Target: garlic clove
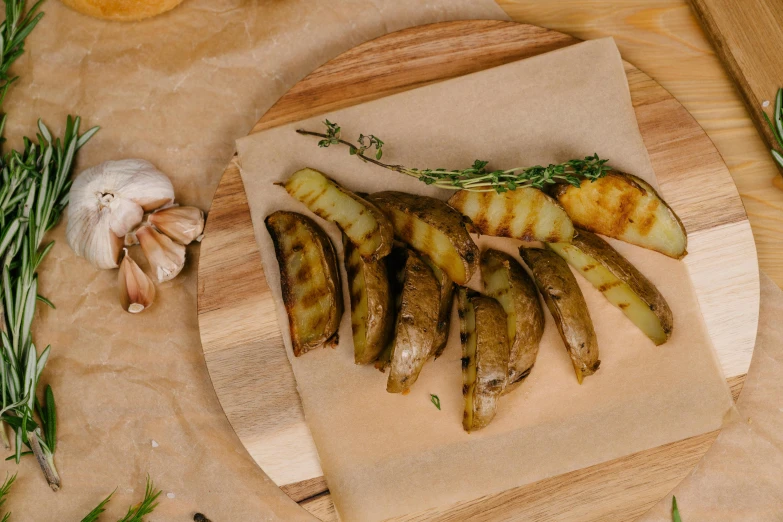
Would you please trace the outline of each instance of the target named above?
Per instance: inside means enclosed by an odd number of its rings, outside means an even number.
[[[155,273],[158,282],[162,282],[170,280],[177,276],[184,266],[185,260],[185,247],[182,245],[172,240],[167,236],[158,232],[150,226],[145,225],[136,230],[136,236],[146,257]]]
[[[186,245],[197,239],[202,234],[204,227],[204,213],[199,208],[188,206],[182,206],[180,207],[172,207],[154,212],[148,218],[148,222],[156,227],[158,230],[181,244]]]
[[[95,215],[90,211],[83,209],[79,211],[69,211],[69,217],[66,232],[68,243],[77,255],[85,258],[94,266],[101,269],[116,268],[123,246],[123,238],[117,237],[110,229],[110,221],[111,217],[108,211]]]
[[[110,218],[109,222],[111,231],[117,236],[121,237],[126,235],[142,222],[144,215],[144,210],[140,205],[133,201],[126,199],[114,197],[108,204],[110,211]]]
[[[154,301],[156,293],[155,287],[152,281],[141,269],[138,265],[128,254],[124,248],[125,254],[120,265],[118,280],[119,284],[120,300],[123,309],[131,313],[137,313],[141,312],[150,306]]]
[[[124,237],[141,223],[145,212],[173,203],[174,193],[170,180],[146,160],[129,159],[117,161],[108,161],[84,171],[74,181],[69,193],[67,236],[69,245],[79,255],[86,258],[97,268],[117,268]]]

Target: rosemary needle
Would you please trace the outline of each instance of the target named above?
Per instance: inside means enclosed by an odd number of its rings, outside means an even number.
[[[350,155],[354,155],[366,162],[416,178],[425,183],[447,189],[481,192],[495,191],[500,193],[528,186],[540,189],[556,183],[567,183],[579,187],[582,179],[594,180],[603,177],[612,168],[605,164],[608,160],[600,159],[596,153],[581,160],[575,159],[558,164],[551,164],[547,166],[518,167],[504,170],[487,170],[488,161],[475,160],[471,167],[459,170],[410,168],[400,165],[387,164],[382,161],[384,142],[376,136],[360,134],[356,145],[342,139],[340,126],[327,120],[324,123],[327,132],[321,133],[299,129],[296,133],[323,138],[317,142],[320,147],[328,147],[332,145],[343,145],[348,147]],[[365,154],[374,149],[372,157]]]

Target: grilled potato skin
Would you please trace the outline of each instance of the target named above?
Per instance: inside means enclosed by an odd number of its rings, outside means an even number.
[[[574,227],[566,212],[557,201],[540,190],[532,187],[521,187],[514,190],[501,193],[494,192],[473,192],[462,190],[455,193],[448,201],[449,205],[471,220],[472,224],[478,232],[485,235],[516,238],[525,241],[568,242],[574,236]]]
[[[507,317],[507,331],[510,347],[507,383],[503,393],[508,393],[517,387],[529,374],[535,362],[539,349],[539,344],[544,331],[544,315],[536,286],[531,277],[513,257],[499,250],[489,249],[481,254],[481,270],[485,293],[498,301],[503,308]]]
[[[432,350],[434,357],[437,358],[442,354],[446,346],[448,340],[454,290],[455,285],[448,275],[436,265],[427,256],[421,256],[423,261],[430,267],[439,285],[439,308],[437,329]]]
[[[582,180],[580,188],[567,185],[558,185],[554,190],[554,195],[563,206],[576,227],[631,243],[646,248],[658,251],[668,256],[679,259],[687,255],[687,234],[679,218],[650,185],[637,177],[612,170],[604,177],[594,181]]]
[[[666,300],[654,285],[634,266],[600,237],[588,231],[578,230],[572,244],[552,244],[547,246],[559,254],[606,296],[609,301],[620,309],[657,345],[665,343],[671,335],[673,328],[673,314]]]
[[[326,220],[335,222],[348,237],[363,258],[369,260],[379,259],[387,255],[391,251],[393,240],[393,231],[391,222],[375,205],[343,187],[323,173],[311,168],[305,168],[294,173],[283,186],[287,192],[293,197],[306,205],[313,213]]]
[[[531,270],[535,282],[554,319],[573,364],[577,379],[580,384],[585,376],[593,375],[600,365],[598,344],[594,329],[584,297],[567,263],[557,254],[551,250],[520,247],[520,256]]]
[[[466,230],[461,215],[442,201],[434,198],[392,191],[374,193],[367,198],[379,207],[389,218],[393,225],[395,235],[414,249],[426,255],[457,284],[464,284],[468,282],[477,268],[479,259],[479,250]]]
[[[312,349],[327,345],[335,346],[338,340],[338,331],[343,309],[342,290],[336,255],[333,244],[321,228],[309,217],[294,212],[278,211],[266,217],[265,223],[274,243],[276,256],[280,269],[282,294],[289,320],[289,325],[294,355],[298,357]]]
[[[402,272],[397,275],[401,285],[400,303],[395,325],[393,342],[389,358],[390,373],[387,382],[387,391],[391,393],[406,393],[416,381],[423,366],[432,353],[432,349],[436,334],[439,311],[439,293],[438,282],[429,266],[414,252],[408,249]]]
[[[459,288],[459,301],[461,336],[463,348],[463,396],[465,400],[465,407],[463,419],[463,428],[469,432],[486,427],[495,416],[498,402],[506,383],[509,355],[509,344],[506,332],[506,315],[500,304],[492,298],[479,295],[468,296],[466,289]]]
[[[394,324],[394,305],[391,301],[391,292],[387,275],[386,258],[369,261],[364,259],[343,233],[343,242],[345,250],[344,258],[349,287],[355,364],[369,364],[376,360],[389,342]]]

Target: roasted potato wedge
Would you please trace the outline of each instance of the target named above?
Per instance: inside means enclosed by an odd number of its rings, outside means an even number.
[[[368,199],[379,207],[389,218],[393,225],[395,235],[414,249],[427,256],[456,283],[461,285],[468,282],[478,266],[479,251],[465,228],[461,215],[442,201],[434,198],[392,191],[371,194]]]
[[[622,310],[627,317],[658,346],[665,343],[670,336],[673,328],[673,314],[665,299],[654,285],[626,259],[600,237],[588,231],[578,230],[572,243],[559,243],[547,245],[564,259],[600,291],[615,306]]]
[[[539,345],[544,329],[544,318],[543,311],[535,283],[521,265],[511,256],[498,250],[488,249],[481,254],[481,270],[485,293],[499,302],[507,315],[507,334],[510,345],[507,381],[504,393],[512,391],[528,376],[535,362],[539,349]]]
[[[568,185],[558,185],[554,191],[554,195],[570,217],[576,227],[601,234],[656,251],[677,259],[684,257],[687,253],[687,237],[685,229],[677,215],[673,211],[649,184],[637,177],[612,170],[604,177],[594,181],[582,180],[580,188]]]
[[[432,349],[436,334],[440,304],[438,282],[429,266],[414,252],[405,248],[402,257],[404,262],[397,263],[395,252],[390,263],[397,284],[401,289],[392,345],[388,357],[390,371],[387,382],[387,391],[391,393],[407,393],[411,387],[415,383],[424,364],[432,354]]]
[[[471,220],[476,230],[482,234],[493,236],[509,237],[525,241],[568,242],[574,236],[574,228],[571,220],[558,202],[540,190],[532,187],[522,187],[515,190],[501,193],[493,192],[473,192],[462,190],[455,193],[448,201],[449,205]]]
[[[506,332],[506,315],[499,303],[491,298],[475,294],[469,296],[466,288],[460,288],[458,292],[460,327],[463,356],[462,360],[464,409],[463,428],[469,432],[480,429],[488,425],[495,416],[499,398],[505,387],[508,370],[509,352],[509,344]]]
[[[568,265],[561,257],[551,250],[520,247],[520,256],[531,270],[535,282],[554,319],[562,339],[572,361],[578,382],[582,383],[584,377],[595,373],[600,363],[597,339],[585,300],[576,280]]]
[[[436,265],[427,256],[421,256],[423,261],[430,267],[439,285],[439,311],[437,328],[433,345],[432,352],[435,358],[439,357],[445,349],[448,340],[454,290],[455,285],[448,275]]]
[[[357,249],[343,233],[343,242],[345,250],[344,260],[348,281],[350,299],[352,328],[354,345],[354,358],[356,364],[368,364],[374,362],[389,342],[394,324],[394,306],[388,280],[385,258],[369,261],[363,258]]]
[[[393,228],[387,217],[373,204],[341,186],[321,172],[306,167],[294,173],[283,186],[287,192],[293,197],[306,205],[313,213],[326,220],[336,223],[365,260],[381,259],[390,252],[393,240]]]
[[[319,346],[335,346],[338,341],[338,330],[343,311],[342,289],[334,246],[323,230],[309,217],[293,212],[279,211],[267,216],[265,223],[274,243],[275,251],[280,270],[282,294],[288,316],[294,355],[299,356]]]

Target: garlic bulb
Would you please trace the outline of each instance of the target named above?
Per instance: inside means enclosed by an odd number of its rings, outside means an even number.
[[[156,211],[148,217],[148,222],[154,226],[161,232],[183,245],[187,245],[201,236],[204,228],[204,212],[195,207],[185,206],[180,207],[176,206]]]
[[[185,260],[185,247],[182,245],[172,240],[167,236],[158,232],[150,226],[145,225],[136,230],[136,236],[147,259],[155,273],[158,282],[163,282],[172,279],[177,276],[184,266]]]
[[[124,242],[124,236],[141,223],[145,212],[155,210],[174,201],[174,189],[169,179],[146,160],[127,159],[116,161],[108,161],[84,171],[74,181],[69,194],[67,234],[68,243],[74,251],[98,268],[116,268]]]
[[[123,249],[125,253],[119,269],[118,281],[119,285],[120,301],[123,309],[131,313],[138,313],[149,307],[153,302],[155,298],[156,292],[153,282],[141,269],[138,265],[128,254],[127,249]]]

